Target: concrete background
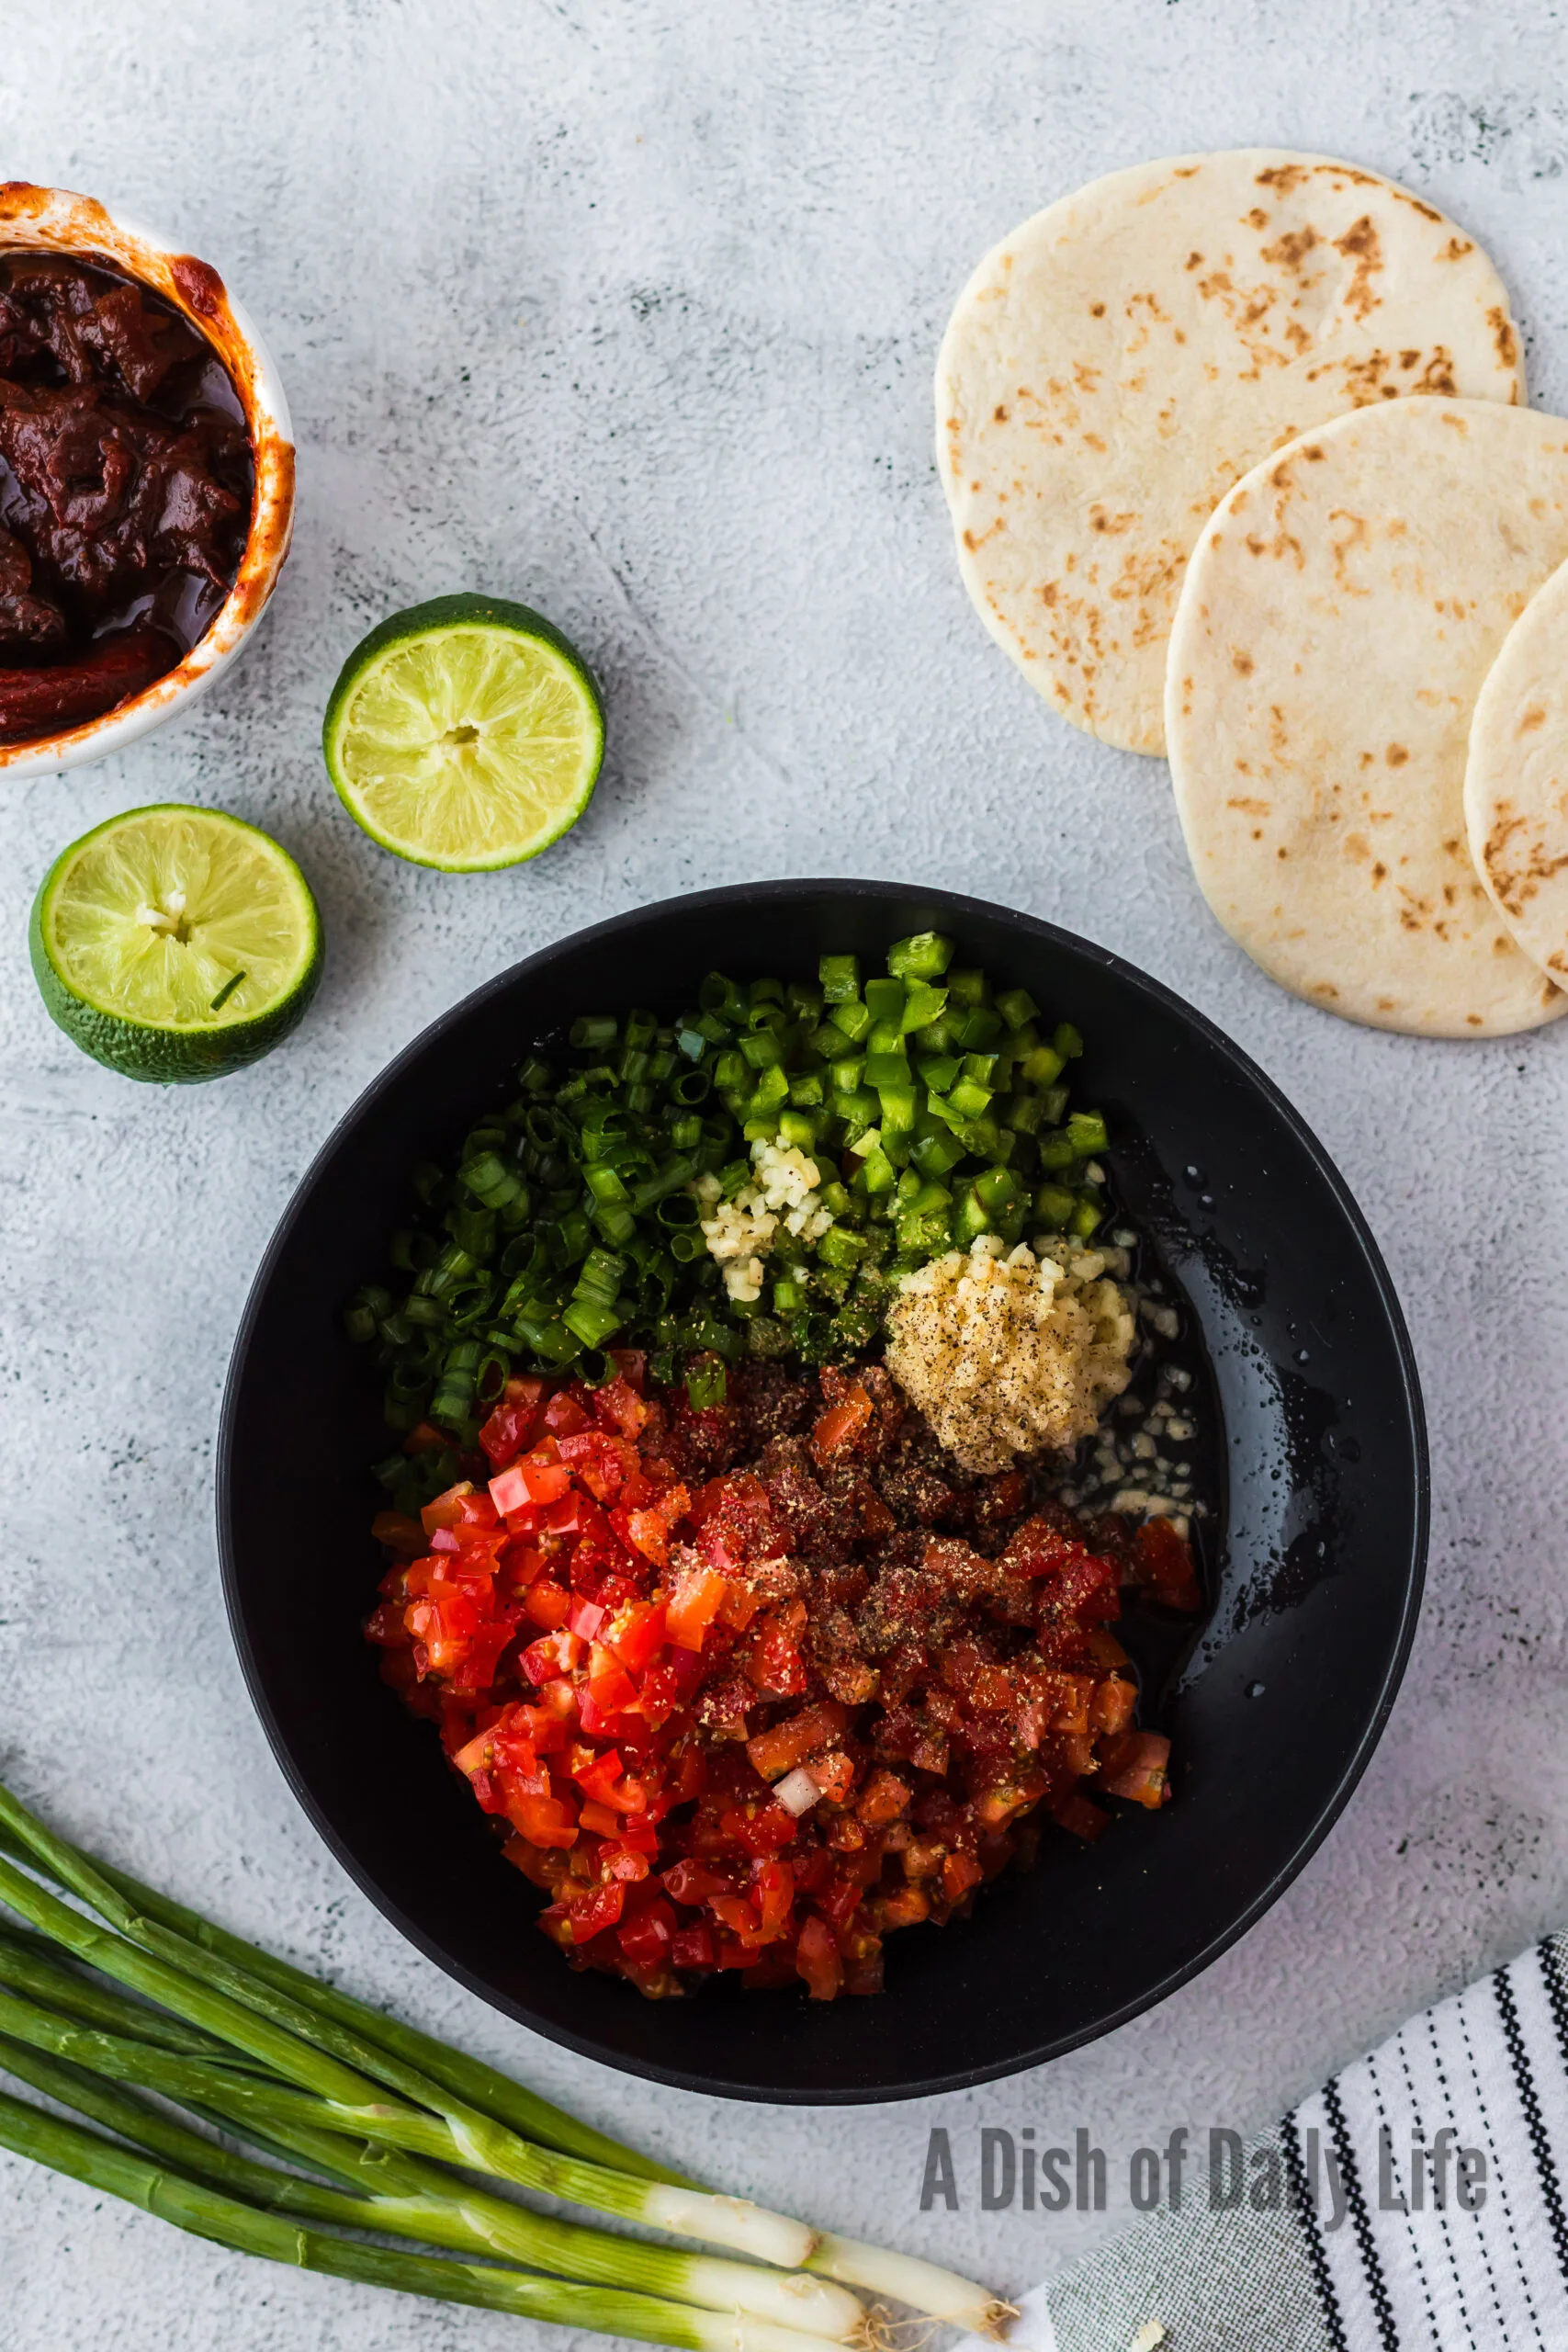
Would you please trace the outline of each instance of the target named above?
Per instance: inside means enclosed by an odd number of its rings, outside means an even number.
[[[1561,1399],[1568,1385],[1568,1030],[1488,1046],[1422,1044],[1343,1027],[1272,989],[1218,933],[1190,882],[1161,767],[1103,749],[1055,720],[986,638],[959,589],[930,448],[929,374],[946,309],[976,257],[1016,220],[1094,174],[1153,154],[1264,141],[1343,154],[1422,188],[1488,244],[1512,287],[1539,405],[1568,401],[1562,12],[1509,1],[1455,24],[1413,0],[1324,0],[1312,18],[1236,0],[736,6],[560,0],[209,2],[198,12],[104,0],[46,12],[0,4],[0,169],[104,195],[218,264],[264,327],[295,407],[301,499],[295,554],[260,642],[190,726],[90,772],[6,787],[0,877],[0,1770],[57,1820],[215,1913],[500,2059],[612,2127],[756,2195],[1024,2287],[1110,2221],[977,2214],[973,2173],[981,2123],[1089,2128],[1115,2152],[1190,2120],[1258,2125],[1404,2016],[1568,1917]],[[992,895],[1103,939],[1189,996],[1275,1075],[1339,1160],[1381,1239],[1409,1311],[1431,1411],[1437,1503],[1429,1596],[1409,1677],[1379,1756],[1328,1844],[1267,1921],[1197,1984],[1116,2037],[1038,2074],[931,2105],[812,2115],[710,2103],[617,2078],[508,2027],[407,1951],[318,1848],[252,1720],[220,1612],[210,1517],[214,1422],[231,1332],[265,1239],[312,1151],[386,1058],[443,1008],[527,949],[641,899],[718,881],[816,871],[902,876]],[[256,1070],[209,1090],[141,1091],[82,1060],[45,1021],[26,967],[25,913],[42,869],[63,843],[111,811],[167,797],[220,804],[270,828],[299,855],[321,898],[331,950],[320,1003],[298,1040]],[[314,748],[323,700],[345,650],[389,607],[468,584],[536,601],[583,646],[607,684],[612,750],[591,814],[536,866],[447,880],[384,856],[339,811]],[[229,2258],[21,2164],[0,2161],[0,2347],[426,2347],[486,2352],[527,2332]],[[966,2210],[922,2224],[916,2196],[929,2125],[953,2129]]]

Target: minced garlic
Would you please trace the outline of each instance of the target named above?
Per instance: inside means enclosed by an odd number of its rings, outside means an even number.
[[[1109,1272],[1126,1264],[1122,1256],[1062,1237],[1035,1251],[1021,1243],[1010,1252],[996,1236],[981,1235],[966,1254],[954,1250],[904,1277],[889,1317],[886,1363],[894,1378],[925,1416],[938,1438],[965,1468],[983,1473],[1007,1469],[1019,1456],[1068,1452],[1095,1427],[1107,1403],[1126,1388],[1136,1329],[1132,1303]]]
[[[831,1213],[822,1204],[818,1189],[823,1180],[816,1162],[796,1147],[760,1139],[751,1145],[752,1181],[726,1201],[716,1175],[699,1177],[691,1188],[705,1211],[698,1221],[709,1253],[722,1264],[726,1290],[732,1300],[750,1302],[759,1298],[764,1275],[763,1258],[774,1249],[780,1229],[808,1245],[817,1242],[834,1221]]]

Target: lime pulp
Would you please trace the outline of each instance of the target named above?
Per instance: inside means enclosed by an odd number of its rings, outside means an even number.
[[[475,595],[454,595],[392,615],[354,650],[337,681],[325,715],[322,749],[333,785],[352,816],[378,843],[405,859],[447,872],[492,870],[534,857],[575,824],[592,797],[604,755],[604,719],[599,690],[585,662],[558,629],[526,605]]]
[[[34,902],[29,934],[34,970],[50,1016],[86,1053],[124,1075],[161,1082],[203,1080],[226,1074],[270,1051],[303,1017],[319,978],[322,938],[316,903],[295,861],[264,832],[222,812],[168,803],[111,818],[66,849],[50,869]]]

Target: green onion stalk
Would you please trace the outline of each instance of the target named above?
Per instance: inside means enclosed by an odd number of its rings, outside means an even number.
[[[223,2067],[172,2056],[51,2016],[28,2003],[0,1993],[0,2056],[8,2070],[88,2114],[93,2108],[44,2078],[51,2073],[80,2084],[96,2076],[130,2085],[217,2119],[222,2128],[251,2138],[256,2126],[291,2158],[352,2182],[362,2194],[344,2196],[241,2160],[219,2185],[310,2219],[417,2239],[602,2286],[632,2287],[660,2298],[759,2318],[848,2345],[866,2341],[866,2314],[854,2296],[829,2282],[649,2245],[551,2219],[472,2188],[437,2166],[395,2152],[346,2143],[311,2124],[312,2101],[293,2092],[226,2076]],[[150,2142],[146,2119],[163,2122],[143,2102],[96,2088],[97,2121],[118,2109],[112,2128],[171,2158],[182,2171],[213,2177],[223,2152],[178,2127]],[[259,2194],[257,2179],[277,2183],[276,2196]]]
[[[0,1844],[99,1914],[100,1925],[0,1858],[0,1899],[36,1932],[0,1931],[0,2030],[30,2062],[154,2092],[259,2146],[347,2184],[361,2227],[525,2263],[596,2289],[632,2285],[654,2300],[728,2313],[764,2352],[762,2334],[864,2345],[874,2326],[848,2287],[890,2295],[933,2318],[994,2335],[1011,2310],[974,2284],[924,2262],[833,2236],[662,2172],[503,2076],[235,1938],[58,1838],[0,1786]],[[663,2247],[544,2217],[457,2177],[446,2166],[484,2174],[596,2211],[749,2254],[770,2269]],[[317,2187],[308,2219],[341,2222],[342,2188]],[[300,2211],[297,2177],[275,2175],[287,2211]],[[112,1981],[106,1985],[51,1957],[52,1945]],[[649,2335],[649,2328],[615,2321],[614,2333]],[[550,2132],[555,2146],[523,2136],[530,2127]],[[581,2310],[570,2324],[608,2325]],[[479,2300],[448,2282],[449,2297]]]
[[[691,2188],[702,2186],[609,2138],[483,2064],[233,1935],[117,1868],[95,1858],[92,1866],[136,1911],[217,1958],[233,1962],[263,1983],[308,2005],[329,2019],[376,2042],[526,2138],[542,2145],[637,2177]],[[0,1835],[0,1848],[39,1867],[37,1856],[21,1839]]]
[[[517,2270],[391,2250],[307,2227],[282,2214],[265,2211],[91,2132],[0,2092],[0,2145],[135,2205],[197,2236],[288,2265],[446,2301],[476,2305],[513,2315],[685,2348],[685,2352],[807,2352],[816,2339],[770,2323],[685,2306],[647,2295],[530,2275]]]
[[[789,2269],[804,2264],[817,2239],[806,2225],[739,2200],[641,2180],[529,2143],[396,2058],[357,2037],[140,1915],[62,1843],[39,1831],[47,1851],[36,1849],[69,1888],[115,1923],[113,1934],[47,1893],[15,1866],[0,1860],[0,1900],[89,1964],[262,2062],[288,2083],[307,2093],[323,2128],[389,2143],[609,2214],[739,2250]],[[0,1816],[15,1830],[20,1807],[0,1795]],[[178,1963],[188,1957],[200,1964],[191,1974]]]

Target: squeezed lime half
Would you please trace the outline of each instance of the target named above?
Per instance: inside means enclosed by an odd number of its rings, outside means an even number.
[[[28,932],[33,968],[50,1016],[88,1055],[127,1077],[161,1083],[198,1081],[229,1074],[270,1051],[299,1024],[314,993],[321,964],[321,929],[314,897],[294,860],[264,832],[233,817],[211,810],[169,803],[113,817],[68,847],[49,870],[34,901]]]
[[[534,857],[570,830],[588,805],[602,765],[604,734],[602,701],[591,671],[572,646],[546,618],[524,605],[465,594],[436,599],[393,615],[355,648],[338,678],[325,713],[322,745],[331,780],[350,813],[377,842],[403,858],[449,873],[492,870]]]

